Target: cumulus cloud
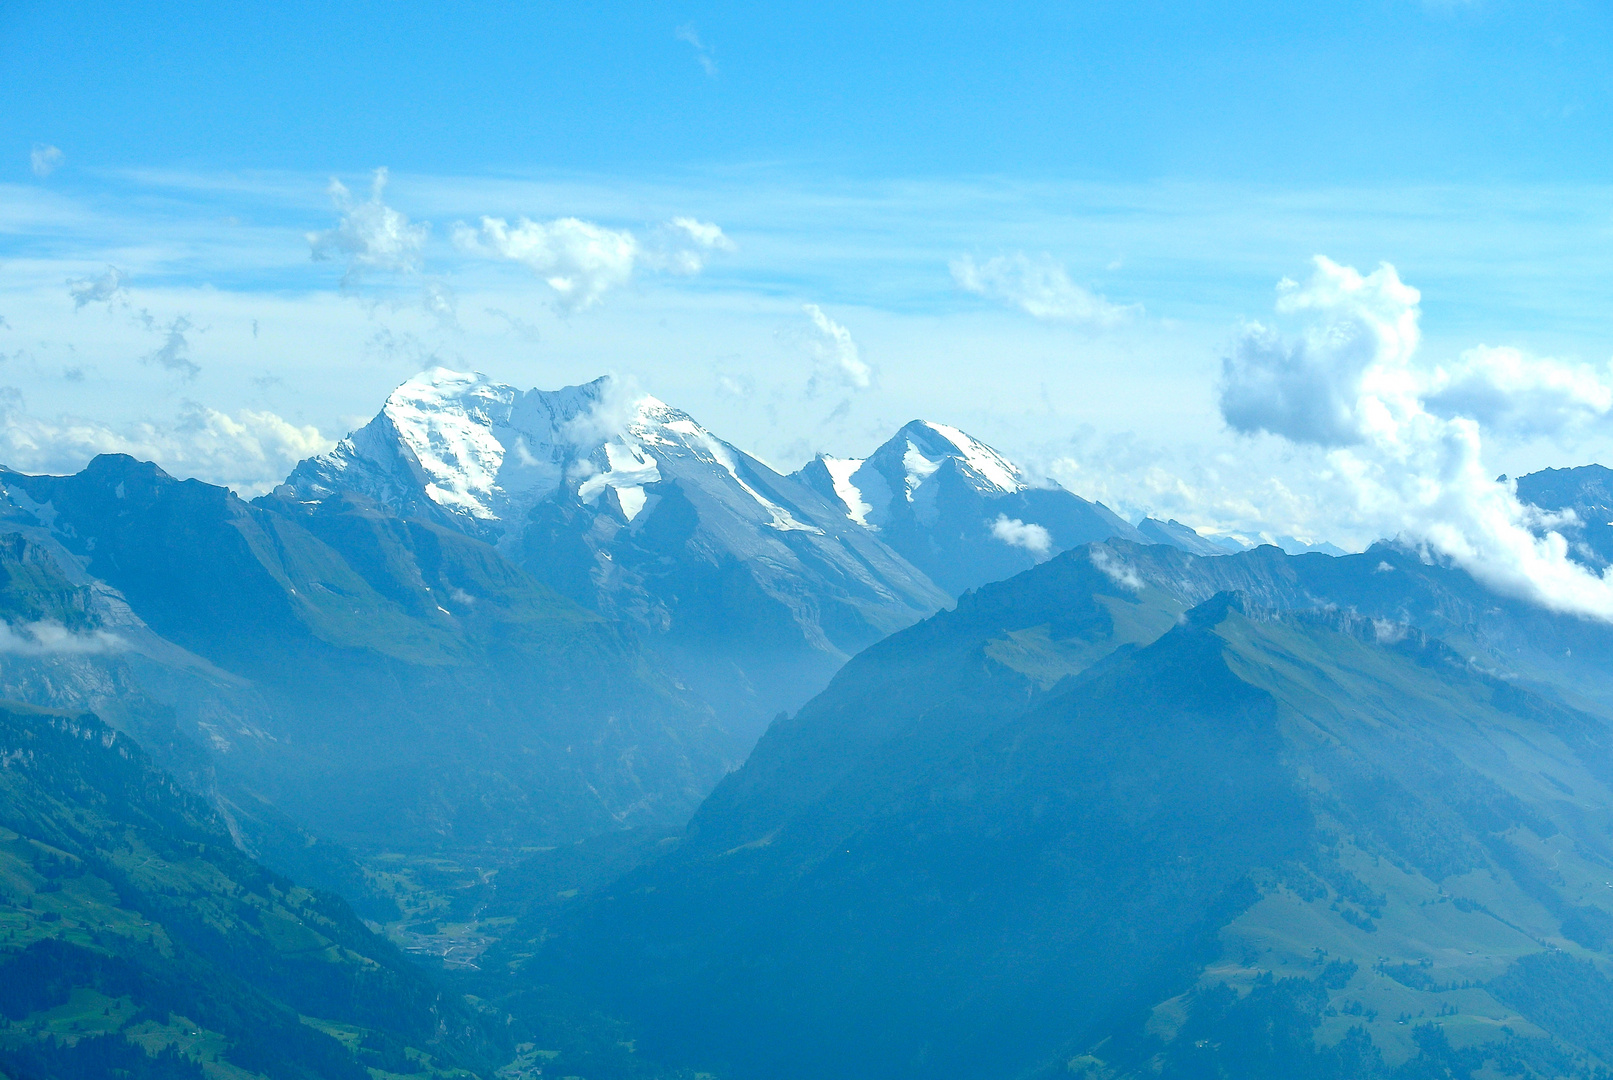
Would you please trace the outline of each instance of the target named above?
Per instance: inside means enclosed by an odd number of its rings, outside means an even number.
[[[675,38],[690,45],[695,51],[697,59],[702,69],[708,77],[716,77],[718,70],[714,57],[714,50],[701,37],[692,24],[684,24],[675,31]]]
[[[0,395],[0,461],[23,472],[74,473],[91,458],[100,453],[123,453],[156,463],[171,474],[228,486],[246,495],[262,494],[276,486],[299,460],[330,449],[334,442],[313,427],[294,424],[271,412],[243,410],[232,415],[189,402],[173,420],[137,422],[121,428],[69,415],[50,420],[29,415],[19,393],[12,389]]]
[[[812,348],[819,362],[837,379],[853,389],[865,389],[871,384],[872,369],[860,356],[860,351],[847,328],[829,317],[817,304],[804,304],[803,309],[812,323],[816,335],[812,340]]]
[[[627,229],[614,229],[570,216],[543,222],[522,218],[513,226],[504,218],[483,217],[478,230],[460,222],[453,230],[454,243],[465,253],[487,255],[521,263],[537,274],[554,293],[556,306],[563,312],[583,310],[597,304],[607,292],[629,283],[638,267],[677,274],[697,274],[713,252],[732,250],[734,246],[718,226],[687,217],[674,218],[643,240]]]
[[[467,252],[490,252],[496,256],[525,264],[555,292],[557,305],[565,310],[582,310],[598,302],[606,292],[629,281],[639,254],[639,244],[631,232],[608,228],[573,217],[538,222],[523,218],[512,228],[504,218],[483,217],[479,232],[463,225],[455,227],[455,243]]]
[[[1310,321],[1300,336],[1290,339],[1259,323],[1246,327],[1230,357],[1224,358],[1219,407],[1230,427],[1242,433],[1267,432],[1298,442],[1339,447],[1360,441],[1371,418],[1360,412],[1373,409],[1385,394],[1405,394],[1410,377],[1408,365],[1419,341],[1417,290],[1403,284],[1392,266],[1385,264],[1368,276],[1318,256],[1316,274],[1305,288],[1289,278],[1279,283],[1277,309],[1282,314],[1309,313],[1323,316]]]
[[[67,282],[68,291],[74,302],[75,312],[92,303],[106,303],[109,308],[124,295],[127,275],[116,267],[109,265],[104,273],[93,278],[71,279]]]
[[[47,177],[65,162],[65,156],[61,150],[53,145],[41,144],[33,144],[30,155],[30,164],[33,174],[37,177],[42,179]]]
[[[1118,305],[1072,282],[1064,267],[1048,255],[1035,258],[1019,253],[1011,256],[998,256],[979,263],[967,255],[952,261],[950,267],[955,284],[966,291],[1016,307],[1038,319],[1101,327],[1117,325],[1141,313],[1141,305]]]
[[[1010,546],[1022,548],[1038,558],[1045,558],[1052,550],[1052,539],[1048,530],[1040,525],[1009,518],[1001,513],[990,527],[993,537]]]
[[[1533,357],[1511,347],[1480,347],[1466,351],[1455,363],[1435,368],[1425,381],[1425,403],[1432,413],[1445,417],[1465,416],[1476,420],[1485,430],[1528,438],[1571,433],[1606,418],[1613,409],[1613,386],[1608,369]]]
[[[51,620],[25,623],[0,622],[0,654],[33,656],[88,655],[111,653],[121,651],[127,647],[127,643],[115,634],[102,630],[80,633],[69,630],[60,623]]]
[[[1449,558],[1497,590],[1567,613],[1613,622],[1613,578],[1590,572],[1568,558],[1569,544],[1558,530],[1563,521],[1518,502],[1512,484],[1497,481],[1483,462],[1481,420],[1454,410],[1434,411],[1428,396],[1431,387],[1467,387],[1469,404],[1492,402],[1488,387],[1511,385],[1524,390],[1526,423],[1537,428],[1575,396],[1588,399],[1593,413],[1602,397],[1582,376],[1551,362],[1531,362],[1520,353],[1470,353],[1451,372],[1423,371],[1415,367],[1420,297],[1386,263],[1367,276],[1319,256],[1307,283],[1283,282],[1279,288],[1278,312],[1296,315],[1305,323],[1297,335],[1285,337],[1263,327],[1250,327],[1224,366],[1221,403],[1228,424],[1239,431],[1267,431],[1292,441],[1326,447],[1328,467],[1349,494],[1357,520],[1380,535],[1401,536]],[[1475,408],[1505,422],[1517,412],[1508,404],[1497,411]]]
[[[347,263],[342,285],[350,287],[370,272],[407,273],[420,269],[423,248],[431,227],[424,223],[411,223],[405,215],[385,204],[383,197],[388,175],[387,168],[378,168],[373,175],[370,198],[359,203],[339,180],[332,179],[327,190],[340,216],[333,229],[307,233],[312,258],[317,261],[341,261]]]
[[[186,334],[193,327],[186,316],[178,316],[161,329],[163,341],[159,347],[141,358],[143,363],[158,366],[175,373],[185,380],[194,380],[202,369],[188,357],[190,346]]]

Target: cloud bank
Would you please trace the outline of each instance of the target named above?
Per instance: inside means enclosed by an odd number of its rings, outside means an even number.
[[[1482,432],[1485,425],[1541,435],[1605,415],[1613,401],[1613,386],[1592,368],[1529,357],[1517,350],[1475,349],[1449,368],[1418,366],[1420,295],[1386,263],[1368,275],[1318,256],[1308,282],[1280,282],[1277,310],[1302,322],[1299,332],[1288,336],[1259,324],[1248,326],[1223,364],[1219,406],[1229,427],[1245,434],[1267,432],[1292,442],[1325,447],[1329,464],[1353,499],[1356,519],[1381,534],[1411,539],[1456,562],[1493,589],[1564,612],[1613,622],[1613,578],[1591,573],[1568,558],[1568,546],[1556,519],[1518,501],[1512,484],[1496,481],[1483,460]]]
[[[52,620],[27,623],[0,622],[0,654],[31,656],[96,655],[122,651],[128,645],[120,637],[104,630],[77,633]]]
[[[335,442],[311,426],[298,426],[269,411],[242,410],[232,415],[189,402],[172,422],[140,422],[120,428],[69,415],[48,420],[27,414],[20,396],[14,389],[0,394],[0,461],[20,471],[62,474],[79,471],[97,453],[123,453],[156,463],[172,475],[197,478],[230,487],[244,495],[263,494],[279,482],[299,460],[330,449]]]

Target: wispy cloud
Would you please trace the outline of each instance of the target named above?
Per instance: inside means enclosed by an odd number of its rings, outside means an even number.
[[[312,257],[316,261],[337,261],[346,263],[343,286],[351,286],[368,273],[406,273],[420,270],[423,248],[431,227],[425,223],[411,223],[404,214],[386,205],[383,198],[389,171],[383,167],[373,173],[370,198],[364,201],[356,201],[349,190],[337,179],[331,179],[328,191],[333,204],[339,213],[338,223],[331,229],[306,234]]]
[[[189,319],[181,314],[160,329],[164,340],[156,349],[142,357],[142,362],[160,367],[177,374],[187,381],[194,380],[200,372],[200,367],[189,358],[190,343],[186,335],[193,327]]]
[[[35,176],[42,179],[48,177],[65,162],[65,154],[56,146],[44,144],[35,144],[30,151],[30,167]]]
[[[714,54],[714,49],[705,42],[692,24],[684,24],[675,30],[675,37],[691,46],[702,69],[708,77],[714,77],[719,73]]]
[[[1038,319],[1101,327],[1115,326],[1142,313],[1141,305],[1122,305],[1114,303],[1074,283],[1063,266],[1050,256],[1032,257],[1020,253],[1010,256],[998,256],[979,263],[971,256],[966,255],[951,261],[950,268],[955,283],[966,291],[1016,307]]]
[[[104,273],[92,278],[74,279],[67,281],[68,291],[74,302],[75,312],[92,303],[106,303],[109,307],[125,293],[126,274],[116,267],[109,265]]]
[[[817,304],[802,305],[815,333],[811,340],[812,350],[820,368],[828,371],[836,380],[854,389],[866,389],[871,383],[872,369],[861,357],[860,351],[849,330],[843,325],[830,318]]]

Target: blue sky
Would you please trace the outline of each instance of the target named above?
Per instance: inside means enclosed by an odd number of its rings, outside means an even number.
[[[1296,183],[1602,179],[1609,166],[1608,6],[1540,0],[1376,0],[1320,3],[792,4],[787,5],[478,3],[47,3],[13,0],[0,13],[7,81],[4,128],[14,141],[69,145],[84,166],[363,171],[383,162],[399,173],[545,169],[632,174],[723,164],[775,163],[850,178],[985,175],[1122,180],[1185,178]]]
[[[1278,282],[1306,277],[1317,254],[1366,271],[1387,260],[1421,293],[1422,355],[1432,366],[1486,344],[1601,373],[1613,351],[1609,91],[1613,15],[1599,4],[1482,0],[1322,3],[731,6],[353,3],[52,5],[13,0],[0,10],[0,364],[10,465],[68,470],[97,448],[143,451],[177,472],[257,490],[376,410],[388,389],[428,362],[475,368],[514,383],[552,386],[614,371],[690,412],[740,446],[788,469],[818,450],[860,454],[914,415],[954,422],[1091,497],[1221,530],[1372,538],[1328,493],[1307,491],[1325,452],[1264,433],[1232,433],[1217,407],[1218,379],[1252,320],[1275,324]],[[481,223],[575,219],[637,245],[629,264],[594,269],[597,298],[569,302]],[[1505,472],[1613,457],[1613,438],[1600,422],[1487,432],[1486,463]],[[850,382],[806,305],[844,328],[873,377]],[[403,248],[368,247],[381,207],[401,216]],[[720,228],[721,242],[701,247],[677,220]],[[365,210],[377,168],[389,170],[374,213]]]

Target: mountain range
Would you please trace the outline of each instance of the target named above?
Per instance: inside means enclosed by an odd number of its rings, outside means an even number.
[[[356,874],[340,847],[495,851],[572,840],[615,827],[679,825],[779,712],[800,707],[852,654],[947,605],[962,591],[1094,538],[1144,535],[1106,509],[1053,486],[1034,486],[1004,457],[951,427],[911,423],[856,472],[858,490],[891,492],[879,510],[860,515],[814,481],[815,466],[785,477],[654,398],[628,398],[607,379],[558,391],[522,390],[438,368],[401,384],[374,419],[324,455],[302,462],[276,491],[253,501],[123,456],[103,455],[73,477],[0,472],[0,529],[13,539],[7,566],[73,595],[74,610],[18,609],[0,692],[43,707],[94,710],[139,737],[164,765],[213,798],[250,851],[313,882],[352,889]],[[1182,526],[1173,542],[1204,545]]]
[[[490,541],[509,559],[556,590],[632,631],[676,675],[749,739],[779,712],[804,704],[851,654],[946,605],[969,588],[1011,575],[1074,545],[1115,536],[1147,542],[1143,534],[1107,509],[1050,484],[1032,486],[1018,467],[979,441],[945,425],[913,422],[862,462],[820,457],[787,477],[714,435],[688,415],[651,397],[630,398],[607,379],[554,391],[523,391],[476,374],[432,369],[396,388],[378,415],[327,454],[300,463],[274,498],[305,506],[357,494],[403,518],[417,517]],[[1156,541],[1204,545],[1183,525]]]
[[[1338,556],[1200,535],[1178,521],[1126,519],[1040,479],[956,427],[914,420],[864,459],[820,456],[787,476],[719,438],[687,414],[604,381],[541,392],[437,368],[400,385],[373,420],[256,500],[111,454],[69,477],[0,472],[0,1074],[18,1077],[574,1076],[589,1079],[987,1076],[1607,1079],[1613,1058],[1613,628],[1493,592],[1460,568],[1399,542]],[[1595,569],[1613,562],[1609,470],[1591,466],[1520,476],[1516,487]]]

